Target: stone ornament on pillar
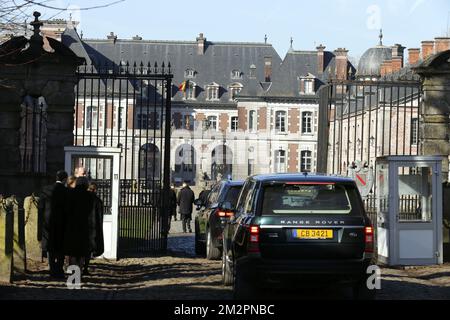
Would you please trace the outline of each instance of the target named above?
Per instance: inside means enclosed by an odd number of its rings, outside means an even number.
[[[443,165],[443,176],[444,182],[448,182],[449,163],[448,158],[450,154],[450,122],[449,118],[450,112],[450,50],[448,50],[428,57],[422,64],[412,69],[421,77],[423,84],[423,97],[421,115],[420,121],[421,129],[420,145],[421,155],[441,155],[446,156]]]

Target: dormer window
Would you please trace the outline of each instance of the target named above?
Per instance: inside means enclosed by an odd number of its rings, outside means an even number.
[[[192,69],[188,68],[190,69],[186,69],[185,74],[185,78],[195,78],[196,74],[196,71]]]
[[[212,83],[206,87],[207,99],[207,100],[211,101],[215,101],[219,100],[219,85],[216,83]]]
[[[235,100],[237,95],[239,94],[243,87],[243,85],[239,83],[234,83],[229,86],[229,93],[230,101],[234,101]]]
[[[309,74],[307,76],[299,78],[300,84],[300,86],[299,91],[301,95],[314,95],[315,93],[315,78],[313,75]]]
[[[231,74],[231,78],[234,79],[242,79],[242,72],[240,70],[236,69],[234,70],[232,70]]]
[[[183,94],[183,99],[188,100],[195,100],[196,98],[196,83],[195,83],[192,81],[186,80],[188,81],[184,81],[180,86],[179,89]]]

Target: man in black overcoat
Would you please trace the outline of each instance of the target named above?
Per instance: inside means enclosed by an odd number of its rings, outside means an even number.
[[[178,196],[177,203],[179,207],[180,216],[181,216],[183,232],[186,233],[187,228],[190,234],[192,231],[190,223],[192,219],[193,204],[195,200],[194,192],[190,188],[188,182],[185,181],[183,184],[183,188],[179,191]]]
[[[38,214],[38,218],[41,222],[42,229],[40,235],[41,247],[44,255],[48,256],[50,274],[52,277],[63,278],[64,274],[63,265],[64,267],[64,256],[63,247],[65,224],[65,205],[67,193],[67,189],[65,185],[68,175],[65,171],[58,171],[56,178],[56,184],[44,187],[39,199]]]
[[[64,249],[65,255],[70,256],[70,265],[77,265],[82,269],[84,266],[83,259],[91,253],[90,234],[90,224],[89,220],[94,214],[95,207],[94,204],[94,197],[92,193],[88,191],[89,182],[87,177],[79,177],[76,181],[76,187],[73,189],[69,189],[66,204],[66,213],[67,217],[65,226]]]

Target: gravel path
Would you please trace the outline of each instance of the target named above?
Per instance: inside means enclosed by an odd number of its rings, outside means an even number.
[[[232,298],[231,288],[221,286],[220,261],[209,261],[203,258],[194,257],[194,234],[182,234],[180,221],[172,223],[171,233],[168,242],[168,254],[163,257],[158,257],[138,259],[125,259],[118,261],[94,260],[91,266],[91,275],[83,277],[82,290],[68,290],[64,281],[54,281],[49,278],[46,265],[41,263],[29,263],[30,272],[26,277],[17,281],[12,285],[0,285],[0,299],[57,299],[83,299],[106,300],[116,299],[151,300],[159,299],[164,300],[180,299],[185,300],[228,300]],[[450,299],[450,263],[443,266],[411,269],[382,269],[382,288],[376,297],[383,300],[398,299],[417,299],[421,300],[436,299]],[[298,290],[294,292],[267,290],[263,298],[292,299],[351,299],[351,291],[347,289],[330,289],[307,291]]]

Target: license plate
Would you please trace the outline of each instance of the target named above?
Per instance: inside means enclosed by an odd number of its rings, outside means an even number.
[[[333,234],[333,230],[315,229],[296,229],[298,230],[293,230],[293,234],[294,238],[311,240],[332,239],[334,238]]]

